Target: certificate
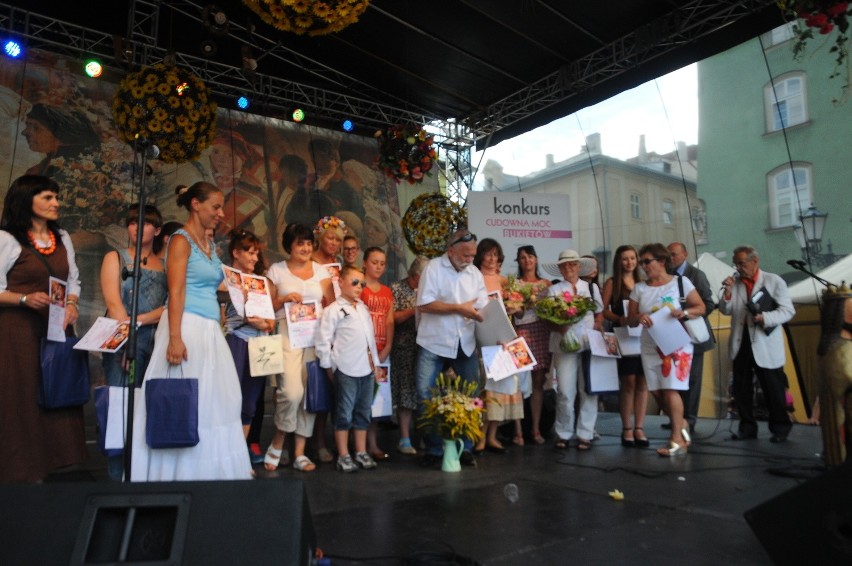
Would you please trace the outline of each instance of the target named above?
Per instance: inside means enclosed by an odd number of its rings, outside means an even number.
[[[316,301],[312,300],[299,303],[285,303],[285,308],[288,326],[288,336],[291,348],[302,348],[311,347],[315,346],[316,332],[318,325],[318,306]]]
[[[621,353],[619,347],[618,341],[614,333],[589,332],[586,335],[589,341],[591,353],[596,356],[611,358],[621,358]]]
[[[275,319],[275,313],[271,299],[269,288],[269,282],[266,277],[243,273],[242,278],[243,284],[246,289],[245,317],[259,317],[265,319]]]
[[[390,363],[386,362],[380,364],[375,367],[375,384],[373,400],[371,408],[372,413],[372,417],[382,417],[391,416],[393,411],[393,407],[391,391],[391,378]]]
[[[517,337],[505,310],[502,299],[488,300],[488,303],[478,312],[483,318],[483,322],[475,321],[475,335],[478,346],[491,346],[507,342]]]
[[[231,302],[239,316],[245,317],[245,289],[242,278],[242,272],[231,267],[222,265],[222,269],[224,274],[224,280]]]
[[[646,329],[654,341],[661,352],[666,356],[691,343],[691,339],[686,331],[680,321],[671,315],[671,311],[667,308],[663,308],[649,315],[653,324]]]
[[[130,326],[129,321],[120,321],[104,317],[98,317],[90,329],[74,346],[75,349],[99,352],[114,353],[123,347],[128,339]]]
[[[62,342],[66,341],[65,331],[63,327],[65,319],[66,310],[67,288],[67,282],[52,276],[49,279],[49,286],[48,293],[50,300],[48,315],[47,339],[51,341]]]
[[[340,294],[339,279],[341,268],[341,263],[328,263],[321,266],[326,269],[330,278],[331,278],[335,299],[339,298]]]
[[[537,362],[524,338],[520,337],[513,340],[504,345],[486,346],[480,348],[487,377],[497,381],[501,380],[521,372],[530,370],[536,366]]]

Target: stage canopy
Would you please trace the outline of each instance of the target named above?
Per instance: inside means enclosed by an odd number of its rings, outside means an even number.
[[[331,123],[350,117],[365,133],[388,124],[433,121],[457,127],[460,143],[487,147],[559,118],[658,76],[731,47],[783,23],[775,0],[695,0],[683,2],[664,0],[604,0],[596,2],[546,0],[373,0],[358,22],[336,34],[311,38],[280,31],[261,21],[239,0],[218,0],[214,3],[186,1],[116,0],[84,4],[51,0],[23,0],[0,4],[0,30],[19,34],[29,46],[84,57],[88,54],[109,55],[108,71],[116,73],[161,60],[173,51],[178,64],[192,67],[229,106],[243,92],[252,100],[251,112],[287,118],[296,106]],[[256,60],[257,70],[246,69],[245,59]],[[225,14],[225,26],[214,15]]]

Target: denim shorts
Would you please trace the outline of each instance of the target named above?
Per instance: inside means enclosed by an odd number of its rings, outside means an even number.
[[[344,374],[339,369],[335,371],[336,404],[335,409],[335,430],[347,430],[351,429],[366,430],[370,423],[374,384],[375,379],[373,373],[360,377],[355,377]]]

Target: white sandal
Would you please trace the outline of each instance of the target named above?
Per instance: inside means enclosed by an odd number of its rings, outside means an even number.
[[[289,464],[289,452],[285,449],[275,449],[271,443],[264,457],[264,466],[267,471],[274,471],[281,465],[285,466]]]
[[[316,470],[316,465],[306,456],[303,455],[296,458],[293,464],[294,469],[304,472],[308,472]]]

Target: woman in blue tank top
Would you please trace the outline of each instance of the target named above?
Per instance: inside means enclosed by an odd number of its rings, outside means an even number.
[[[166,258],[166,265],[169,299],[155,335],[155,345],[142,389],[143,400],[148,380],[155,377],[198,378],[198,445],[189,448],[150,449],[145,442],[146,411],[144,403],[137,403],[135,415],[131,475],[132,481],[151,481],[249,479],[252,472],[243,434],[240,416],[242,397],[234,363],[221,330],[219,308],[216,291],[223,278],[222,265],[215,253],[212,240],[206,237],[205,230],[215,229],[224,218],[223,195],[213,184],[199,181],[190,187],[179,187],[176,191],[178,205],[187,209],[189,217],[185,225],[170,238]]]

